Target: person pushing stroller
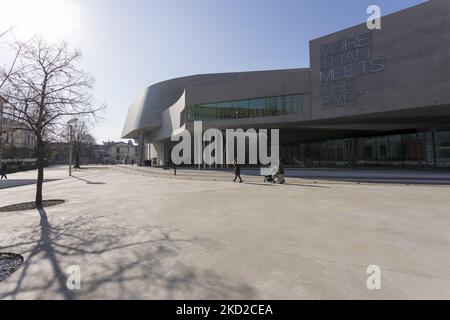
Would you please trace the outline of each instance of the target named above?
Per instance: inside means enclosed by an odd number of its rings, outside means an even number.
[[[266,182],[270,182],[274,183],[283,184],[285,183],[284,174],[284,164],[280,158],[278,165],[275,165],[270,168],[270,174],[265,176],[264,181]]]

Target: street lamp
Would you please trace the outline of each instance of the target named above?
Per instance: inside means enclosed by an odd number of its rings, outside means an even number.
[[[69,176],[72,176],[72,133],[73,129],[72,125],[78,121],[78,119],[77,118],[73,118],[67,122],[69,129]]]

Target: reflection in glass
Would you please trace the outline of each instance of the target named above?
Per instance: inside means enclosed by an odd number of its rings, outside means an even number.
[[[249,100],[249,112],[248,116],[251,117],[260,117],[264,116],[264,111],[266,107],[266,99],[253,99]]]
[[[302,95],[290,95],[288,96],[284,96],[250,99],[232,101],[206,104],[202,105],[193,105],[187,107],[187,121],[189,122],[198,121],[225,120],[254,117],[276,116],[288,114],[303,113],[304,111],[304,99]]]

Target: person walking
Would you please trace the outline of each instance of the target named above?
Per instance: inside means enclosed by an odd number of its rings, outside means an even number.
[[[2,163],[1,165],[0,172],[1,176],[0,180],[1,179],[5,178],[7,181],[6,170],[7,172],[7,167],[6,163]]]
[[[284,176],[285,172],[284,164],[281,158],[279,161],[279,163],[277,177],[278,178],[277,181],[279,184],[284,184],[285,182]]]
[[[243,181],[240,175],[241,169],[240,165],[235,158],[234,162],[235,172],[235,177],[233,181],[234,182],[236,182],[236,179],[239,178],[239,183],[242,183]]]

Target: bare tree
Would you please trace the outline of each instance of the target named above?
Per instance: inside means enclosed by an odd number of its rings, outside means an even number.
[[[18,56],[20,52],[20,47],[19,50],[14,50],[16,51],[12,62],[8,69],[2,69],[4,68],[0,67],[0,90],[9,77],[13,70],[18,58]],[[13,27],[10,27],[10,28],[0,33],[0,38],[1,38],[7,34],[12,31]],[[1,100],[0,102],[1,105]]]
[[[89,164],[92,162],[93,158],[93,148],[96,144],[96,140],[94,136],[93,136],[89,133],[88,133],[82,137],[84,138],[80,141],[78,152],[75,157],[75,166],[76,166],[78,162],[78,167],[80,164],[81,155],[82,155],[86,158]],[[75,149],[76,151],[77,153],[77,149]]]
[[[68,141],[69,141],[73,144],[74,160],[75,161],[74,168],[80,168],[81,162],[81,157],[84,155],[89,155],[89,148],[96,143],[95,138],[90,134],[91,128],[86,121],[78,121],[73,124],[71,132],[72,132],[72,137],[68,137]]]
[[[96,119],[98,113],[104,106],[94,107],[92,95],[93,78],[87,73],[80,69],[78,65],[81,57],[80,51],[70,49],[66,42],[47,43],[40,37],[35,37],[30,41],[25,43],[17,42],[15,46],[18,53],[16,66],[6,81],[2,93],[5,99],[4,116],[24,125],[36,135],[37,143],[37,160],[38,172],[35,203],[37,207],[42,207],[42,187],[44,175],[44,168],[45,144],[58,138],[67,126],[67,121],[75,117],[88,122]]]
[[[4,69],[4,68],[0,66],[0,90],[8,79],[13,70],[17,60],[20,50],[17,50],[15,56],[13,59],[13,61],[8,69]],[[0,94],[0,159],[4,158],[3,157],[3,136],[4,132],[3,119],[3,111],[4,99],[1,95],[1,91]],[[4,37],[7,34],[12,31],[13,27],[11,26],[10,28],[0,33],[0,38]],[[2,47],[2,51],[4,50]]]

